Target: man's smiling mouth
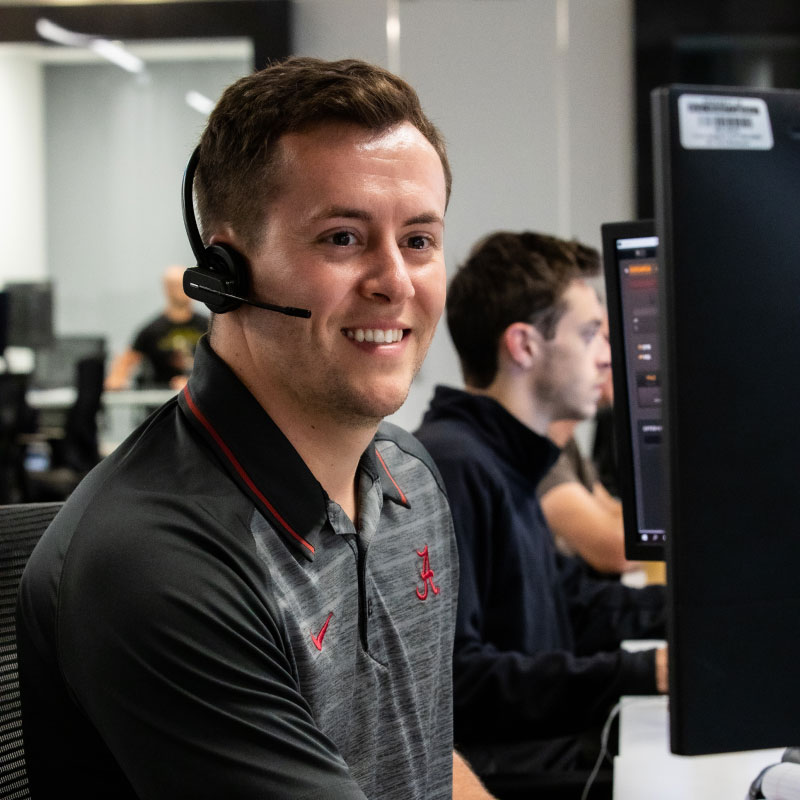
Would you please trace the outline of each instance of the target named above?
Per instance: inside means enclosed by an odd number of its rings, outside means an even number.
[[[401,341],[405,333],[404,329],[359,329],[344,329],[345,335],[350,339],[360,342],[385,343],[393,343]]]

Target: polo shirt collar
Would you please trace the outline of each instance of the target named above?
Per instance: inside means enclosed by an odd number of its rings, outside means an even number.
[[[324,490],[287,438],[228,366],[212,349],[205,335],[199,342],[190,380],[179,396],[179,407],[192,426],[211,447],[230,476],[289,544],[306,558],[312,561],[327,518],[327,497]],[[380,482],[384,497],[401,504],[409,505],[402,490],[395,482],[377,450],[374,439],[361,458],[360,466]]]

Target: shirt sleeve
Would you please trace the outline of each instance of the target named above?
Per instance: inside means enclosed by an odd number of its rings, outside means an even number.
[[[244,536],[238,541],[203,513],[192,519],[165,510],[149,521],[140,514],[137,531],[129,530],[124,519],[115,521],[114,536],[91,537],[91,546],[73,541],[59,600],[58,635],[61,668],[77,703],[92,722],[139,797],[144,800],[209,799],[325,798],[364,800],[364,796],[332,742],[317,728],[281,641],[280,625],[259,584],[259,568]]]
[[[656,692],[654,650],[630,653],[619,649],[582,655],[565,646],[528,653],[499,647],[485,636],[497,605],[490,601],[490,593],[502,591],[502,587],[489,585],[486,566],[502,558],[504,530],[502,520],[509,501],[502,488],[482,466],[462,458],[439,458],[437,462],[448,490],[459,547],[460,581],[454,660],[454,713],[457,741],[499,741],[573,734],[602,721],[621,694],[652,694]],[[536,617],[543,609],[527,608],[518,611]],[[532,580],[550,580],[549,575],[538,574]],[[537,620],[544,627],[550,623]]]
[[[568,599],[571,620],[576,639],[576,653],[589,653],[617,648],[624,639],[663,639],[666,634],[665,609],[665,586],[656,585],[639,588],[626,586],[618,580],[597,578],[588,572],[584,563],[578,559],[557,554],[559,572],[563,589]]]
[[[571,439],[564,447],[557,461],[539,483],[536,488],[537,496],[541,498],[550,490],[564,483],[579,483],[591,493],[597,479],[596,472],[590,460],[583,457],[574,439]]]

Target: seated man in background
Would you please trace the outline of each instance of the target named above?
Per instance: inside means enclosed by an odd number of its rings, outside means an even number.
[[[599,730],[620,695],[667,691],[666,649],[627,652],[619,647],[622,639],[664,637],[664,587],[629,588],[616,581],[592,579],[581,562],[558,554],[536,496],[536,486],[560,454],[546,434],[555,420],[588,418],[595,413],[600,388],[610,367],[609,343],[601,333],[603,313],[595,292],[583,279],[600,271],[596,250],[541,234],[500,232],[480,241],[451,281],[447,302],[447,321],[461,364],[466,391],[439,386],[417,434],[440,468],[453,512],[461,570],[454,662],[454,724],[456,741],[478,774],[486,778],[507,773],[563,773],[591,766],[599,744]]]
[[[25,751],[34,799],[74,793],[86,798],[289,800],[463,800],[488,796],[452,751],[451,655],[455,623],[458,559],[444,488],[429,457],[410,435],[380,421],[400,407],[429,347],[446,295],[443,237],[450,173],[443,141],[409,85],[387,71],[356,60],[331,62],[296,57],[240,79],[224,92],[202,136],[194,181],[204,244],[200,265],[246,301],[217,306],[209,335],[201,339],[189,383],[84,479],[44,535],[23,572],[17,619]],[[310,320],[279,314],[251,304],[279,301],[310,310]]]
[[[208,327],[208,316],[194,310],[193,302],[183,291],[182,279],[185,268],[178,265],[171,265],[163,273],[163,286],[166,304],[160,314],[144,326],[136,335],[131,346],[112,361],[105,382],[105,390],[117,390],[129,388],[135,376],[140,372],[144,384],[179,389],[185,385],[192,368],[197,343]]]

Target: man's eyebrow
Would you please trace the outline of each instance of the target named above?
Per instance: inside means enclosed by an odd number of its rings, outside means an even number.
[[[342,206],[330,206],[314,214],[311,218],[310,222],[324,221],[322,220],[337,218],[355,219],[367,222],[371,222],[374,216],[368,211],[361,209]],[[415,215],[404,221],[404,227],[412,225],[425,224],[437,224],[444,225],[444,221],[442,217],[434,212],[424,212],[420,214]]]
[[[335,218],[345,218],[356,219],[368,222],[372,221],[373,217],[369,212],[361,209],[339,206],[330,206],[323,209],[311,217],[312,222]]]
[[[437,224],[444,225],[444,221],[441,216],[433,212],[426,212],[412,217],[405,221],[404,226],[423,224]]]

